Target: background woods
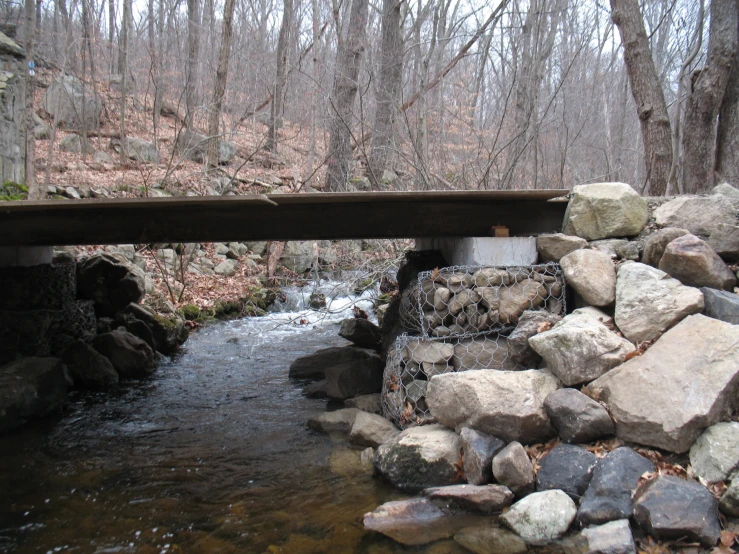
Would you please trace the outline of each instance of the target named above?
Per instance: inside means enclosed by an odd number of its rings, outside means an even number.
[[[114,148],[119,168],[138,164],[128,178],[133,188],[170,180],[186,146],[204,142],[184,180],[205,182],[215,174],[227,176],[219,194],[234,190],[234,183],[253,182],[253,169],[280,169],[291,190],[474,189],[568,188],[585,182],[624,181],[649,194],[700,192],[723,180],[738,180],[739,64],[735,63],[739,31],[738,0],[689,1],[685,0],[555,0],[34,0],[24,4],[6,0],[0,3],[3,30],[22,45],[40,69],[27,105],[52,128],[32,153],[40,186],[52,183],[58,128],[98,140],[89,152]],[[61,75],[80,79],[83,95],[102,95],[102,114],[93,124],[76,127],[42,106],[44,94]],[[153,144],[156,155],[143,161],[131,152],[139,141]],[[29,130],[39,122],[29,114]]]

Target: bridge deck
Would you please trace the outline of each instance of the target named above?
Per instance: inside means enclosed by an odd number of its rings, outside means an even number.
[[[449,236],[489,236],[493,225],[507,226],[512,236],[523,236],[555,231],[560,228],[567,202],[552,199],[568,193],[563,190],[542,191],[454,191],[290,194],[244,196],[111,199],[66,201],[0,202],[0,245],[4,246],[236,241],[383,238],[411,238]]]

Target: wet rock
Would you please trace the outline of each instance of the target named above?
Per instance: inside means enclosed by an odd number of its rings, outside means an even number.
[[[621,519],[598,526],[586,528],[582,531],[581,535],[586,541],[587,554],[636,554],[636,550],[634,541],[628,519]]]
[[[687,229],[668,227],[657,232],[651,235],[646,239],[642,258],[642,262],[653,267],[657,268],[667,246],[674,239],[690,234]]]
[[[96,314],[100,316],[114,317],[121,310],[131,303],[139,303],[143,297],[145,292],[144,274],[139,268],[122,258],[112,254],[102,253],[91,256],[77,265],[77,293],[80,298],[94,301]]]
[[[342,337],[360,347],[365,348],[377,348],[381,341],[381,331],[378,326],[366,319],[350,318],[352,319],[346,319],[342,322],[340,330],[338,334]]]
[[[619,438],[676,452],[686,452],[704,429],[726,418],[736,406],[739,389],[739,327],[701,315],[691,315],[668,331],[641,356],[632,359],[604,375],[586,387],[584,392],[592,397],[606,402],[610,413],[616,424],[616,433]]]
[[[665,272],[641,263],[624,263],[619,267],[616,291],[615,322],[625,337],[635,344],[655,339],[662,333],[689,315],[700,313],[704,307],[703,294],[695,288],[682,285],[677,279],[672,278]]]
[[[696,475],[708,482],[724,481],[739,468],[739,423],[731,422],[721,422],[707,428],[690,449],[690,462]]]
[[[303,388],[302,394],[308,398],[315,398],[319,399],[328,398],[327,389],[327,383],[325,379],[324,380],[318,381],[311,383]]]
[[[309,419],[306,425],[310,428],[328,433],[333,432],[349,433],[353,426],[357,416],[361,411],[354,408],[346,408],[328,412],[322,413]]]
[[[496,454],[505,447],[505,443],[496,437],[468,428],[463,428],[460,433],[460,439],[462,445],[465,475],[468,482],[473,485],[482,485],[490,482],[493,476],[492,471],[492,461]]]
[[[349,439],[352,443],[364,446],[376,447],[386,442],[401,431],[392,423],[379,415],[360,411],[357,415],[350,432]]]
[[[548,415],[562,440],[568,443],[587,443],[615,433],[615,427],[607,411],[603,406],[576,389],[564,388],[553,392],[546,397],[544,405]]]
[[[582,249],[587,247],[587,240],[576,236],[566,235],[562,233],[556,233],[554,234],[547,234],[539,235],[536,239],[537,250],[540,262],[559,262],[561,258],[576,250]]]
[[[381,394],[377,393],[372,394],[362,395],[352,398],[346,399],[344,403],[347,408],[357,408],[363,411],[380,415],[382,414],[381,398]]]
[[[485,485],[479,486],[467,484],[430,488],[423,491],[424,495],[444,510],[450,512],[470,512],[486,514],[492,514],[499,513],[513,502],[514,497],[512,492],[507,487],[499,485]]]
[[[518,370],[526,368],[511,359],[506,338],[501,335],[494,338],[478,337],[462,340],[453,346],[454,355],[451,360],[452,365],[456,370],[496,369],[503,370]]]
[[[290,366],[288,377],[298,379],[324,379],[328,368],[337,365],[349,363],[359,365],[379,366],[384,368],[384,359],[374,350],[351,347],[333,347],[319,350],[315,353],[297,358]]]
[[[128,314],[143,322],[151,330],[153,337],[155,350],[167,355],[173,354],[188,338],[189,332],[185,326],[185,321],[177,317],[167,318],[154,313],[140,305],[131,303],[124,309],[124,313]]]
[[[578,185],[573,187],[563,224],[563,233],[570,235],[575,235],[590,240],[637,235],[644,227],[649,217],[647,203],[633,188],[624,183],[596,183],[598,184]]]
[[[730,224],[720,223],[714,230],[709,237],[708,244],[720,257],[726,260],[735,261],[739,259],[739,226]]]
[[[426,400],[431,413],[437,421],[448,427],[460,429],[467,427],[493,435],[507,441],[517,440],[526,443],[543,442],[555,434],[543,405],[544,400],[548,394],[560,387],[559,381],[547,371],[526,370],[522,371],[470,371],[437,375],[430,380],[426,393]]]
[[[597,461],[597,457],[583,448],[575,445],[563,444],[557,446],[539,460],[539,467],[536,478],[536,491],[552,490],[556,489],[564,491],[577,502],[584,493],[587,488],[591,478],[593,469]]]
[[[739,517],[739,479],[735,478],[722,496],[719,502],[719,508],[724,514],[735,517]]]
[[[61,410],[68,402],[66,371],[61,359],[50,357],[27,357],[13,361],[0,368],[0,434],[14,430],[30,420],[42,417]]]
[[[74,341],[64,352],[62,358],[70,372],[76,385],[86,389],[108,389],[118,385],[119,376],[112,364],[109,360],[83,341]]]
[[[559,538],[565,534],[574,518],[577,510],[572,499],[560,490],[551,490],[531,494],[516,503],[505,513],[500,516],[500,521],[519,535],[529,544],[538,545],[546,544]]]
[[[705,309],[704,314],[710,317],[736,325],[739,324],[739,297],[736,293],[718,290],[702,286],[701,291],[704,295]]]
[[[43,110],[56,120],[58,124],[67,128],[80,130],[84,129],[91,130],[98,128],[103,105],[101,97],[89,85],[85,86],[77,77],[66,75],[62,78],[56,79],[45,91],[42,101]]]
[[[591,481],[583,497],[579,508],[577,517],[579,524],[583,526],[603,524],[611,521],[631,518],[633,511],[632,496],[637,487],[639,479],[644,473],[655,471],[655,467],[651,462],[628,447],[619,447],[600,460],[593,469]]]
[[[660,540],[668,540],[682,538],[698,541],[705,546],[714,546],[721,537],[721,528],[718,516],[718,504],[710,492],[697,482],[683,480],[676,477],[663,475],[644,485],[637,491],[634,507],[634,518],[646,533]]]
[[[563,257],[560,263],[567,282],[589,304],[595,306],[607,306],[613,303],[615,299],[616,283],[616,271],[613,263],[607,254],[594,250],[578,250]]]
[[[712,197],[679,197],[664,204],[655,210],[654,215],[657,224],[663,227],[674,227],[687,229],[691,233],[699,235],[709,236],[720,223],[735,224],[736,219],[733,207],[728,200],[720,196]]]
[[[140,378],[150,376],[156,369],[156,360],[154,352],[146,342],[126,331],[115,330],[110,332],[96,336],[92,343],[93,348],[111,361],[120,378]]]
[[[590,382],[599,377],[611,369],[621,364],[629,353],[635,350],[634,345],[611,330],[601,321],[611,320],[606,314],[592,308],[576,310],[554,326],[551,330],[540,333],[529,339],[529,344],[545,361],[549,370],[567,386]]]
[[[529,338],[535,335],[548,326],[558,323],[563,318],[559,315],[541,311],[526,311],[520,317],[516,328],[509,336],[507,341],[509,358],[514,363],[527,368],[532,368],[536,367],[541,358],[531,347],[529,343]]]
[[[458,435],[439,424],[408,428],[377,448],[375,459],[375,465],[379,472],[396,487],[405,490],[415,491],[430,487],[451,485],[460,479],[461,462],[460,458],[461,444]]]
[[[350,362],[335,364],[326,368],[325,373],[327,384],[327,393],[329,398],[341,400],[367,394],[379,393],[382,389],[384,365],[381,360],[372,359],[362,363]]]
[[[468,550],[476,554],[523,554],[528,548],[524,540],[519,537],[518,535],[496,525],[486,525],[480,526],[464,528],[454,536],[454,540]]]
[[[728,268],[721,258],[703,241],[693,235],[685,235],[674,240],[668,244],[660,261],[659,268],[679,280],[685,285],[697,287],[706,287],[731,290],[736,283],[736,277]]]
[[[533,466],[523,446],[518,441],[513,441],[500,451],[494,458],[492,464],[492,469],[495,480],[499,483],[506,486],[516,495],[521,496],[533,491],[535,479]]]

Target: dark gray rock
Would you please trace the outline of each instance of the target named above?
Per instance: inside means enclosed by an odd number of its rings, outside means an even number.
[[[721,223],[713,231],[708,241],[709,246],[711,246],[722,259],[732,261],[739,259],[739,226]]]
[[[719,502],[719,508],[724,514],[735,517],[739,517],[739,479],[734,478],[730,485],[722,496]]]
[[[81,341],[76,341],[65,350],[62,358],[70,372],[76,385],[88,389],[108,389],[118,385],[119,379],[118,374],[110,361],[85,342]]]
[[[118,321],[123,326],[118,329],[123,329],[127,331],[147,343],[152,350],[156,350],[156,345],[152,331],[144,322],[138,319],[129,316],[123,321]]]
[[[492,467],[492,461],[496,454],[505,447],[505,442],[493,436],[468,428],[463,428],[460,433],[460,437],[463,451],[464,469],[468,483],[475,485],[482,485],[490,482],[493,478]]]
[[[587,554],[636,554],[635,544],[628,520],[623,519],[610,522],[603,525],[591,527],[584,529],[581,534],[587,545],[586,550]]]
[[[67,390],[68,386],[65,367],[61,359],[50,357],[30,357],[16,360],[0,368],[0,433],[12,431],[26,422],[61,410],[68,402]]]
[[[381,395],[378,393],[373,393],[375,394],[362,395],[345,400],[345,406],[348,408],[356,408],[369,413],[373,413],[378,415],[382,415]]]
[[[496,524],[490,524],[464,528],[454,536],[454,540],[468,550],[476,554],[522,554],[528,550],[528,548],[524,540],[514,533],[504,528],[500,527]]]
[[[705,305],[704,314],[710,317],[736,325],[739,324],[739,297],[736,293],[705,287],[700,289],[703,294]]]
[[[289,373],[289,378],[322,380],[326,377],[326,370],[332,366],[349,363],[360,364],[366,364],[372,366],[379,364],[384,368],[384,360],[378,353],[373,350],[354,347],[333,347],[320,350],[312,354],[297,358],[290,366]]]
[[[154,344],[153,348],[165,355],[172,355],[187,339],[190,333],[185,326],[185,321],[177,317],[167,318],[153,313],[149,310],[137,304],[131,303],[124,309],[124,313],[134,317],[143,322],[150,328],[153,336]]]
[[[487,485],[479,486],[466,484],[447,486],[427,489],[422,493],[438,506],[449,512],[472,512],[486,514],[492,514],[499,513],[512,504],[515,495],[506,487],[499,485]]]
[[[683,538],[698,541],[705,546],[714,546],[721,537],[721,527],[718,514],[718,503],[710,492],[697,482],[683,480],[676,477],[663,475],[641,486],[634,499],[634,518],[644,531],[657,539],[666,540]]]
[[[583,526],[601,524],[620,519],[627,519],[631,517],[633,511],[632,496],[637,487],[638,481],[642,474],[655,471],[655,467],[651,462],[628,447],[620,447],[610,453],[595,465],[590,483],[583,497],[577,516],[578,522]]]
[[[653,267],[657,268],[667,246],[671,241],[679,237],[689,234],[687,229],[668,227],[657,232],[647,238],[645,242],[644,251],[642,257],[642,262]]]
[[[526,451],[520,443],[514,441],[510,443],[495,456],[492,463],[492,468],[494,477],[497,482],[508,487],[512,492],[518,496],[523,496],[534,490],[535,479],[533,466]]]
[[[544,330],[547,325],[551,326],[558,322],[563,318],[559,315],[541,311],[526,311],[521,316],[518,321],[516,328],[509,336],[507,341],[509,358],[513,362],[527,368],[535,368],[542,358],[531,347],[528,342],[529,338]]]
[[[115,330],[95,337],[92,346],[101,354],[109,359],[121,378],[138,378],[150,376],[156,370],[156,361],[154,352],[146,342],[126,331]]]
[[[659,269],[689,286],[731,290],[736,283],[736,276],[730,271],[725,263],[706,242],[693,235],[685,235],[674,240],[668,244],[659,264]]]
[[[343,400],[357,396],[382,392],[384,365],[381,360],[374,358],[362,363],[351,362],[333,365],[327,368],[325,373],[327,385],[327,394],[330,399]]]
[[[309,398],[319,398],[317,399],[327,398],[327,383],[325,379],[323,380],[314,382],[309,384],[303,388],[303,395]]]
[[[137,303],[143,298],[145,291],[144,279],[141,270],[132,265],[110,254],[102,253],[91,256],[77,265],[77,293],[80,298],[91,300],[95,302],[95,310],[98,316],[104,316],[113,317],[132,302]]]
[[[356,345],[363,348],[375,348],[379,347],[381,340],[381,330],[378,326],[366,319],[355,318],[346,319],[342,322],[340,330],[338,334],[342,337]]]
[[[614,433],[615,427],[606,409],[600,404],[576,389],[564,388],[549,394],[545,400],[544,406],[550,419],[557,430],[561,439],[568,443],[586,443]]]
[[[562,444],[557,446],[540,459],[536,480],[537,491],[551,490],[558,489],[563,491],[577,502],[587,489],[592,476],[592,471],[598,460],[596,456],[581,447],[567,444]]]

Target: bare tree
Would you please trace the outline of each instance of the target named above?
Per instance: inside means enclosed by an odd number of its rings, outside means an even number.
[[[233,17],[235,0],[225,0],[221,44],[212,100],[209,109],[208,133],[209,137],[208,152],[208,163],[216,167],[219,163],[219,122],[226,89],[233,28]]]

